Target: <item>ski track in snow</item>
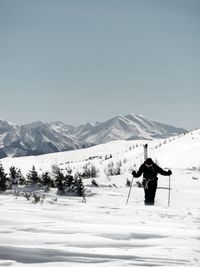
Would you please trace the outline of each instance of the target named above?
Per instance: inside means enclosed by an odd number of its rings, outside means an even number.
[[[55,266],[95,266],[99,267],[116,266],[163,266],[167,267],[178,266],[200,266],[200,210],[199,206],[200,196],[200,180],[192,180],[193,172],[173,171],[172,181],[171,202],[169,209],[167,205],[168,190],[157,189],[156,206],[143,206],[143,189],[133,186],[129,204],[125,205],[128,190],[125,186],[126,176],[113,177],[111,182],[115,183],[117,187],[108,188],[106,187],[92,188],[95,194],[87,198],[87,202],[83,204],[81,198],[69,197],[58,197],[58,202],[53,202],[50,197],[45,199],[44,204],[34,204],[22,197],[17,198],[11,195],[0,195],[1,216],[0,221],[0,266],[40,266],[44,267]],[[166,186],[167,178],[159,177],[159,186]]]

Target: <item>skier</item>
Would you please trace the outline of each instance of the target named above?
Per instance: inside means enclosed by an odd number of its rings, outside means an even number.
[[[154,205],[154,201],[157,187],[157,183],[158,177],[157,179],[157,174],[161,174],[162,175],[167,176],[172,174],[171,170],[165,171],[156,164],[155,164],[151,158],[147,158],[144,162],[140,167],[137,173],[134,169],[132,172],[133,177],[137,178],[141,176],[143,173],[143,180],[142,184],[144,188],[145,198],[144,202],[146,206],[147,205]]]

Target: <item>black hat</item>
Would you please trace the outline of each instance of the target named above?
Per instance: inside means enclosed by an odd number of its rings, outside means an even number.
[[[144,161],[145,165],[146,165],[150,166],[154,164],[153,160],[151,158],[147,158],[145,162]]]

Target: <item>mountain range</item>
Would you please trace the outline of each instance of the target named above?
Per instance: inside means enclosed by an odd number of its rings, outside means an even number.
[[[35,122],[21,126],[6,121],[0,120],[0,158],[8,157],[14,157],[45,154],[50,153],[78,149],[104,143],[115,140],[129,140],[144,139],[165,138],[187,132],[187,130],[162,123],[149,120],[140,115],[130,114],[123,116],[117,116],[104,122],[88,123],[77,127],[60,122],[50,122],[52,123]]]

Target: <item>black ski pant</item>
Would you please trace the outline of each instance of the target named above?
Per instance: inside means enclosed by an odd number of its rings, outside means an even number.
[[[143,179],[143,185],[144,189],[145,197],[144,201],[145,205],[154,205],[155,196],[157,187],[157,181],[156,179],[150,180],[149,181],[145,179],[144,181]]]

